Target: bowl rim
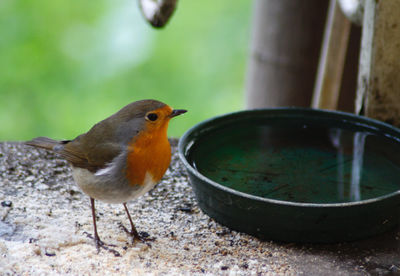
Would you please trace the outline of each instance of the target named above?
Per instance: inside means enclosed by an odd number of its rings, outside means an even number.
[[[400,144],[400,129],[378,120],[346,112],[302,107],[278,107],[276,108],[261,108],[236,111],[212,117],[196,124],[186,131],[179,140],[178,147],[179,157],[188,171],[196,177],[215,188],[231,194],[251,200],[259,201],[260,202],[287,206],[304,207],[320,207],[325,208],[350,207],[373,203],[397,196],[400,196],[400,189],[398,190],[381,196],[368,199],[349,202],[325,203],[308,203],[289,201],[262,197],[246,193],[227,187],[216,182],[203,175],[190,164],[186,158],[186,154],[193,145],[194,141],[185,141],[189,139],[190,135],[205,127],[212,122],[245,114],[269,112],[277,112],[277,113],[286,111],[293,112],[299,112],[313,114],[320,114],[325,116],[330,115],[340,116],[336,119],[344,118],[340,121],[344,123],[351,123],[359,126],[377,130],[383,129],[390,130],[398,135],[398,137],[396,137],[387,133],[381,133],[385,136],[398,141]]]

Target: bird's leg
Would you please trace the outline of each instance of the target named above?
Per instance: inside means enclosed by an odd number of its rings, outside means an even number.
[[[105,244],[100,240],[97,230],[96,216],[95,207],[95,203],[94,198],[90,198],[91,204],[92,217],[93,221],[94,231],[94,239],[97,250],[99,251],[101,246]]]
[[[93,238],[90,234],[86,233],[87,236],[95,241],[95,243],[98,253],[100,252],[100,248],[102,248],[114,254],[115,257],[121,256],[119,252],[113,249],[109,248],[109,246],[114,246],[115,248],[115,245],[108,245],[104,243],[104,242],[100,240],[97,230],[96,218],[95,207],[95,202],[93,198],[90,198],[91,204],[92,215],[93,221],[94,230],[94,234]]]
[[[138,232],[132,221],[131,216],[127,207],[126,203],[123,203],[124,208],[128,217],[131,227],[131,231],[130,231],[122,224],[120,224],[121,228],[127,233],[132,236],[134,240],[137,239],[143,242],[150,241],[154,241],[155,239],[153,238],[149,238],[149,234],[146,232]]]
[[[128,217],[131,227],[131,231],[128,231],[126,227],[122,225],[122,226],[124,230],[135,238],[141,239],[140,238],[140,236],[138,232],[137,231],[136,227],[134,225],[132,220],[128,209],[126,203],[123,203],[124,208]]]

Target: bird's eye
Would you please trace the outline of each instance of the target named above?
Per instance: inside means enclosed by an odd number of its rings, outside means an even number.
[[[158,119],[158,115],[154,113],[150,113],[146,116],[146,120],[147,119],[151,121],[156,121]]]

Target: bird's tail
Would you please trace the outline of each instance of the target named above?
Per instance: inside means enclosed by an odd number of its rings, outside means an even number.
[[[28,145],[53,151],[60,151],[64,147],[63,145],[70,141],[59,141],[55,140],[45,137],[37,137],[30,141],[25,142],[24,144]]]

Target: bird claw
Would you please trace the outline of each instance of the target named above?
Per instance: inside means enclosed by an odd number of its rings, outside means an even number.
[[[133,238],[132,242],[133,244],[135,240],[141,241],[140,242],[144,243],[150,247],[151,247],[151,244],[148,242],[152,242],[156,240],[156,238],[151,238],[149,234],[148,233],[143,231],[137,232],[137,231],[133,229],[129,231],[121,222],[119,225],[128,235],[129,235]]]
[[[111,244],[107,244],[100,240],[101,239],[97,236],[93,237],[94,236],[89,233],[85,232],[83,233],[89,238],[94,240],[96,248],[97,248],[97,253],[101,252],[100,251],[100,248],[102,248],[111,253],[114,254],[115,257],[120,257],[121,255],[119,252],[114,249],[110,248],[111,247],[116,247],[116,245]]]
[[[136,239],[145,244],[150,248],[152,247],[151,242],[155,241],[157,239],[154,237],[150,237],[150,236],[147,232],[141,231],[139,231],[137,236],[134,236],[134,240]]]

